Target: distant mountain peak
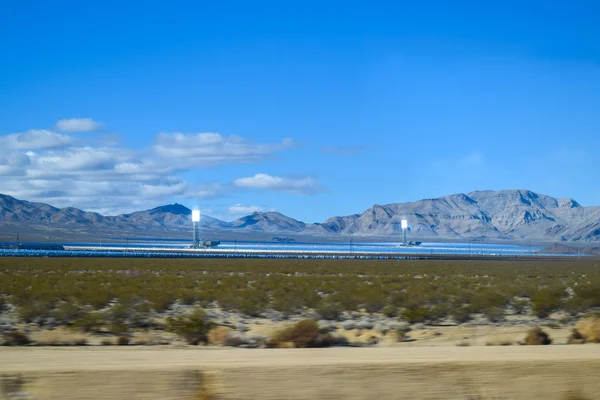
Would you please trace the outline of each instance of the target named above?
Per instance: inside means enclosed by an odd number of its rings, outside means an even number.
[[[464,240],[475,238],[482,240],[528,240],[533,239],[547,241],[600,241],[600,207],[584,207],[571,198],[556,198],[526,190],[483,190],[465,194],[459,193],[441,197],[410,202],[375,205],[359,214],[331,217],[321,224],[308,224],[294,219],[275,211],[255,212],[230,222],[221,221],[207,216],[202,216],[202,229],[208,234],[222,235],[234,233],[255,234],[277,234],[281,233],[308,236],[334,236],[347,235],[368,237],[395,238],[401,233],[400,224],[401,219],[408,219],[411,238],[428,239],[438,238]],[[106,216],[69,207],[60,209],[41,203],[22,201],[10,196],[0,194],[0,228],[31,233],[46,238],[49,232],[58,235],[96,235],[100,232],[113,235],[117,232],[160,236],[164,234],[178,235],[183,232],[188,233],[191,226],[190,209],[178,203],[160,206],[149,210],[114,216]]]
[[[152,214],[161,213],[170,213],[176,215],[186,215],[191,214],[191,210],[183,205],[176,203],[173,204],[160,206],[147,211]]]

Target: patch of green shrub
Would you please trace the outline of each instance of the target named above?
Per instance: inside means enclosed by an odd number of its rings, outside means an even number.
[[[215,325],[209,320],[205,311],[201,309],[197,309],[193,314],[171,317],[167,318],[165,326],[166,330],[177,334],[183,337],[187,340],[197,340],[200,342],[206,342],[208,333]]]
[[[73,321],[72,326],[75,329],[80,330],[84,332],[90,332],[98,330],[106,324],[104,317],[101,313],[95,312],[91,312],[85,314],[79,318]]]
[[[417,307],[415,308],[408,308],[402,312],[402,318],[412,324],[419,323],[432,322],[436,320],[436,314],[434,309],[427,307]]]
[[[564,294],[558,291],[545,288],[538,291],[533,294],[531,298],[532,304],[532,311],[537,317],[542,318],[546,318],[554,311],[560,308],[562,301],[562,295]]]
[[[344,311],[340,304],[332,302],[327,299],[323,299],[316,310],[315,310],[321,319],[330,320],[337,320]]]

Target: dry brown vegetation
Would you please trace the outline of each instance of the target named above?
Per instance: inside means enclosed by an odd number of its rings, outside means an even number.
[[[86,335],[68,330],[63,328],[58,328],[54,330],[45,330],[37,332],[31,335],[32,340],[36,345],[43,346],[82,346],[88,344],[88,339]]]
[[[296,323],[289,327],[275,333],[267,345],[273,348],[300,348],[323,347],[327,347],[333,345],[333,337],[328,333],[324,333],[320,332],[318,325],[315,321],[309,320],[304,320]]]
[[[593,315],[580,320],[576,325],[576,329],[587,342],[592,343],[600,343],[600,315]]]
[[[528,345],[551,345],[552,341],[548,334],[539,327],[534,327],[529,330],[524,340],[523,344]]]
[[[231,328],[223,326],[219,326],[212,329],[208,332],[208,343],[212,345],[225,345],[232,330]]]

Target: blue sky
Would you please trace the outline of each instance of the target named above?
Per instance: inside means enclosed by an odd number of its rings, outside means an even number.
[[[600,123],[600,6],[595,2],[506,1],[340,2],[292,2],[12,1],[0,1],[0,192],[20,198],[114,214],[178,202],[228,220],[255,209],[274,210],[308,222],[322,221],[330,216],[360,213],[370,206],[486,189],[529,189],[558,197],[572,197],[585,205],[600,205],[599,171]]]

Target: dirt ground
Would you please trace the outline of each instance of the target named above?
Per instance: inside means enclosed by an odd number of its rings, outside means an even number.
[[[566,399],[569,392],[581,395],[585,399],[600,399],[600,345],[554,345],[550,346],[433,346],[311,349],[231,349],[132,347],[0,348],[1,395],[6,399],[25,398],[58,400],[153,399],[352,399]]]

